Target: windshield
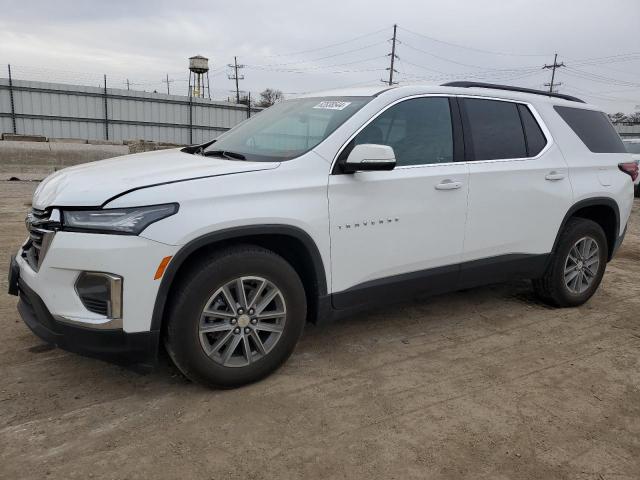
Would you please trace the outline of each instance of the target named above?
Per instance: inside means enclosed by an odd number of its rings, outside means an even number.
[[[635,154],[640,154],[640,142],[624,142],[624,144],[628,153]]]
[[[315,147],[364,105],[370,101],[372,97],[324,97],[296,99],[285,101],[272,106],[220,136],[204,150],[204,155],[218,155],[231,159],[255,161],[282,161],[297,157]]]

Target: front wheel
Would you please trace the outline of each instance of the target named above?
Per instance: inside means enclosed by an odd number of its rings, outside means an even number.
[[[550,264],[542,278],[533,280],[534,289],[537,295],[545,302],[557,307],[569,307],[581,305],[591,298],[597,289],[605,272],[608,248],[606,236],[600,225],[590,220],[581,218],[572,218],[568,222],[560,237],[556,250],[552,255]]]
[[[192,265],[179,286],[172,300],[165,339],[167,350],[177,367],[191,380],[214,387],[231,388],[259,380],[278,368],[291,354],[302,332],[306,317],[306,298],[301,280],[289,263],[273,252],[256,246],[243,246],[220,251]]]

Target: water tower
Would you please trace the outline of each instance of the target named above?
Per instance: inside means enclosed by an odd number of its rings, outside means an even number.
[[[203,98],[207,97],[211,99],[209,83],[209,73],[208,58],[198,55],[189,58],[189,96]],[[205,82],[205,76],[206,78],[206,85]]]

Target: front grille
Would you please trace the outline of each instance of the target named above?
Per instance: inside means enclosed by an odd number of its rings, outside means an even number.
[[[45,236],[46,235],[55,231],[52,227],[50,212],[33,208],[27,216],[26,225],[29,233],[29,237],[23,248],[23,255],[34,270],[38,270],[40,263],[46,253],[47,246]]]

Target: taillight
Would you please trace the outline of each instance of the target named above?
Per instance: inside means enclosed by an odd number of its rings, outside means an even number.
[[[637,162],[626,162],[628,163],[623,163],[619,164],[619,169],[624,172],[631,176],[633,182],[634,181],[638,178],[639,172],[639,167]]]

